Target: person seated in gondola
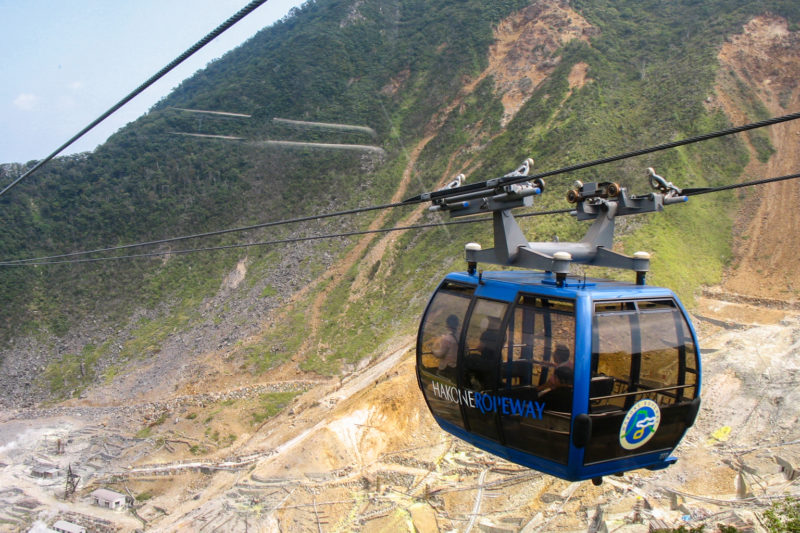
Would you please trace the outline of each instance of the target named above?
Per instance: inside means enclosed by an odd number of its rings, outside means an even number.
[[[573,363],[571,359],[571,355],[568,347],[563,344],[558,344],[553,354],[553,362],[555,367],[549,376],[543,388],[554,388],[558,386],[558,379],[556,375],[556,370],[561,367],[565,367],[571,370],[573,369]]]
[[[538,397],[545,405],[544,410],[567,412],[571,412],[573,395],[574,371],[572,367],[566,364],[557,367],[553,373],[554,384],[549,386],[549,381],[539,390]]]
[[[467,371],[467,382],[473,390],[486,390],[494,388],[498,370],[498,356],[499,344],[503,335],[500,329],[500,320],[490,316],[486,327],[479,336],[477,348],[471,349],[466,362]]]
[[[495,318],[491,318],[487,327],[481,334],[479,338],[479,345],[478,350],[480,353],[481,359],[494,363],[497,356],[498,345],[501,335],[499,328],[500,326],[500,321]]]
[[[459,324],[459,320],[456,315],[452,314],[447,317],[446,321],[447,331],[436,339],[433,345],[432,350],[433,355],[438,359],[438,366],[439,374],[447,377],[454,378],[455,369],[457,364],[458,342],[456,337]]]

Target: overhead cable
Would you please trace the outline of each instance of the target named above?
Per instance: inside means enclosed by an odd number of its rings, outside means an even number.
[[[117,260],[169,256],[211,251],[216,251],[272,245],[289,244],[317,240],[336,238],[342,238],[362,235],[431,228],[435,227],[491,221],[493,219],[486,217],[465,219],[441,222],[367,230],[360,230],[356,231],[305,237],[300,237],[250,243],[243,243],[210,247],[152,252],[137,254],[78,259],[68,259],[60,261],[44,261],[51,258],[38,258],[15,262],[0,262],[0,266],[34,266],[64,264],[88,263]],[[537,211],[529,213],[518,214],[517,218],[570,213],[574,209],[557,209],[559,210]]]
[[[575,171],[652,153],[742,132],[793,120],[800,118],[800,112],[798,112],[740,126],[700,135],[681,140],[598,159],[532,175],[503,177],[446,190],[435,191],[407,199],[404,203],[410,204],[423,202],[442,197],[453,196],[500,185],[519,183],[532,180]]]
[[[292,223],[301,222],[391,208],[425,202],[432,198],[447,196],[454,193],[460,194],[487,187],[489,183],[498,183],[511,184],[550,176],[595,166],[688,144],[793,120],[800,118],[799,112],[745,125],[709,133],[674,142],[657,145],[652,147],[595,160],[529,176],[496,179],[416,196],[400,202],[325,214],[272,222],[243,227],[222,230],[145,242],[36,258],[12,260],[0,262],[0,265],[8,265],[16,262],[39,261],[100,253],[212,236]],[[738,184],[732,187],[748,186],[746,184]]]
[[[59,147],[55,151],[28,170],[0,191],[0,197],[51,160],[69,146],[154,83],[174,68],[247,15],[266,2],[268,0],[254,0],[192,46],[125,97]]]
[[[704,188],[690,189],[682,189],[681,194],[685,196],[691,196],[711,193],[740,188],[750,186],[754,186],[800,178],[800,173],[794,174],[739,183],[721,186]]]
[[[54,261],[50,260],[86,254],[104,252],[154,244],[162,244],[192,238],[227,233],[292,222],[309,221],[318,218],[337,216],[348,214],[348,212],[339,212],[314,217],[272,222],[258,225],[184,237],[123,246],[69,254],[10,261],[0,261],[0,266],[33,266],[86,263],[127,259],[169,256],[211,251],[215,251],[272,245],[287,244],[334,238],[340,238],[398,231],[403,231],[490,221],[492,218],[484,217],[433,223],[339,233],[247,243],[177,250],[171,250],[128,255]],[[800,172],[789,175],[750,181],[729,185],[698,189],[683,189],[682,194],[686,196],[700,195],[800,178]],[[517,218],[573,213],[574,209],[566,208],[518,214]],[[399,206],[403,204],[385,204],[387,205],[361,209],[370,210]]]
[[[35,258],[0,261],[0,265],[7,265],[32,261],[39,261],[115,251],[168,243],[240,232],[295,223],[305,222],[346,215],[350,215],[402,206],[401,202],[381,205],[316,215],[268,222],[247,226],[213,231],[176,237],[96,249]]]
[[[373,230],[368,230],[303,238],[289,239],[213,247],[198,248],[182,250],[75,260],[56,261],[52,260],[121,250],[219,235],[287,224],[311,221],[321,219],[401,206],[404,203],[394,203],[345,211],[265,223],[242,227],[139,243],[57,255],[5,261],[0,261],[0,266],[15,266],[82,263],[121,259],[139,258],[239,248],[254,246],[270,245],[340,237],[344,237],[385,232],[426,228],[437,226],[485,221],[491,219],[479,218],[430,224]],[[685,189],[681,193],[686,196],[692,196],[800,178],[800,173],[709,188]],[[520,214],[516,218],[570,213],[573,209],[567,208]]]

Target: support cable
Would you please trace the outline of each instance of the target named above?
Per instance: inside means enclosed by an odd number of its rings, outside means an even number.
[[[682,195],[687,196],[691,196],[711,193],[740,188],[750,186],[754,186],[783,181],[800,178],[800,173],[796,173],[794,174],[740,183],[715,187],[691,189],[682,189]]]
[[[428,193],[407,199],[404,203],[413,204],[448,196],[455,196],[473,191],[495,186],[525,182],[605,164],[682,146],[738,133],[793,120],[800,118],[800,112],[798,112],[740,126],[696,136],[685,139],[598,159],[532,175],[522,176],[504,177],[445,190]]]
[[[243,243],[210,247],[153,252],[138,254],[79,259],[73,259],[57,261],[44,261],[56,257],[31,259],[17,262],[0,262],[0,267],[7,266],[34,266],[64,264],[91,263],[104,261],[168,256],[169,255],[179,255],[202,252],[226,250],[272,245],[289,244],[318,240],[336,238],[341,238],[391,232],[423,229],[462,224],[466,224],[491,221],[489,217],[475,218],[432,223],[367,230],[359,230],[350,232],[264,241],[249,243]],[[517,219],[536,216],[571,213],[574,209],[560,209],[556,210],[540,211],[517,215]]]
[[[608,163],[635,157],[717,138],[794,120],[800,119],[800,112],[789,114],[748,124],[742,126],[730,128],[696,136],[681,140],[650,147],[588,162],[561,168],[555,171],[529,177],[528,179],[532,179],[574,171]],[[517,182],[526,180],[517,178]]]
[[[254,0],[215,29],[167,65],[108,110],[59,147],[55,151],[32,167],[0,191],[0,198],[24,179],[28,177],[55,157],[61,152],[147,88],[181,63],[244,17],[266,2],[268,0]]]
[[[12,260],[0,262],[0,266],[12,264],[18,262],[39,261],[99,253],[206,237],[292,223],[301,222],[391,208],[426,202],[433,198],[459,194],[487,187],[487,181],[451,189],[438,191],[416,196],[400,202],[325,214],[271,222],[260,224],[145,242],[36,258]],[[672,148],[788,121],[800,118],[799,112],[745,125],[709,133],[675,142],[658,145],[648,148],[582,163],[530,176],[500,178],[492,181],[497,183],[508,184],[527,181],[582,169]],[[706,189],[687,189],[687,195],[703,194],[716,191],[715,187]],[[742,187],[757,183],[745,183],[726,186],[720,190]],[[791,179],[795,175],[778,178],[771,178],[772,182],[784,179]]]
[[[39,266],[44,265],[86,263],[124,259],[155,257],[260,246],[296,243],[300,242],[325,239],[357,236],[369,234],[420,229],[442,226],[490,221],[491,219],[486,217],[370,230],[365,230],[316,236],[208,247],[117,256],[56,261],[51,260],[91,254],[180,241],[190,239],[248,230],[291,223],[302,222],[406,205],[402,203],[395,203],[340,212],[265,223],[244,227],[147,242],[73,253],[8,261],[0,261],[0,266]],[[686,196],[700,195],[800,178],[800,173],[709,188],[686,189],[681,193]],[[573,209],[567,208],[519,214],[518,218],[571,213]]]
[[[0,261],[0,266],[12,264],[63,258],[122,250],[140,247],[176,242],[198,238],[202,238],[227,234],[294,223],[306,222],[340,216],[356,214],[377,210],[386,209],[405,205],[401,203],[395,203],[330,213],[262,223],[248,226],[233,228],[163,239],[96,249],[87,251],[70,252],[70,253],[34,258]]]

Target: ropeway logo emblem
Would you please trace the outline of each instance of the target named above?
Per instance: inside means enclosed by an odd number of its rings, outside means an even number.
[[[642,446],[651,439],[659,427],[661,414],[658,405],[652,400],[644,399],[635,403],[628,411],[621,425],[619,436],[620,445],[627,450],[633,450]]]

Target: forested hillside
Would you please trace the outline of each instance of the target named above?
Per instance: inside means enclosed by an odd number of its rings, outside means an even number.
[[[800,21],[800,8],[794,1],[616,1],[528,2],[524,1],[319,0],[305,5],[187,80],[147,114],[121,130],[93,153],[57,159],[0,200],[2,260],[51,256],[383,204],[436,188],[462,171],[470,182],[503,175],[531,156],[542,171],[728,127],[730,118],[712,101],[720,45],[752,17],[768,12],[786,18],[794,30]],[[0,338],[5,374],[15,380],[0,403],[15,404],[70,397],[125,373],[127,365],[164,357],[188,359],[217,351],[241,363],[242,373],[261,374],[291,359],[305,372],[333,375],[373,355],[395,337],[412,332],[430,291],[444,272],[461,268],[463,243],[490,240],[490,227],[474,225],[208,251],[183,254],[179,251],[439,221],[420,209],[404,208],[115,251],[109,255],[173,252],[153,257],[92,262],[0,267]],[[622,228],[619,245],[629,252],[643,249],[654,252],[652,282],[673,286],[690,304],[699,286],[717,282],[731,257],[732,225],[740,197],[732,193],[700,198],[656,216],[631,221]],[[756,157],[766,161],[774,151],[765,132],[757,130],[739,138],[731,137],[553,178],[536,209],[567,207],[562,196],[573,179],[616,181],[638,193],[647,190],[644,169],[650,166],[682,188],[735,183],[750,158],[745,142],[757,149]],[[529,240],[572,239],[583,229],[566,215],[526,219]],[[744,119],[758,120],[770,115],[743,82]],[[266,143],[274,141],[370,145],[383,150],[348,150]],[[9,163],[0,167],[1,180],[8,183],[30,164]],[[376,132],[309,125],[288,121],[367,126]],[[250,116],[234,117],[191,112],[186,109],[219,111]]]

